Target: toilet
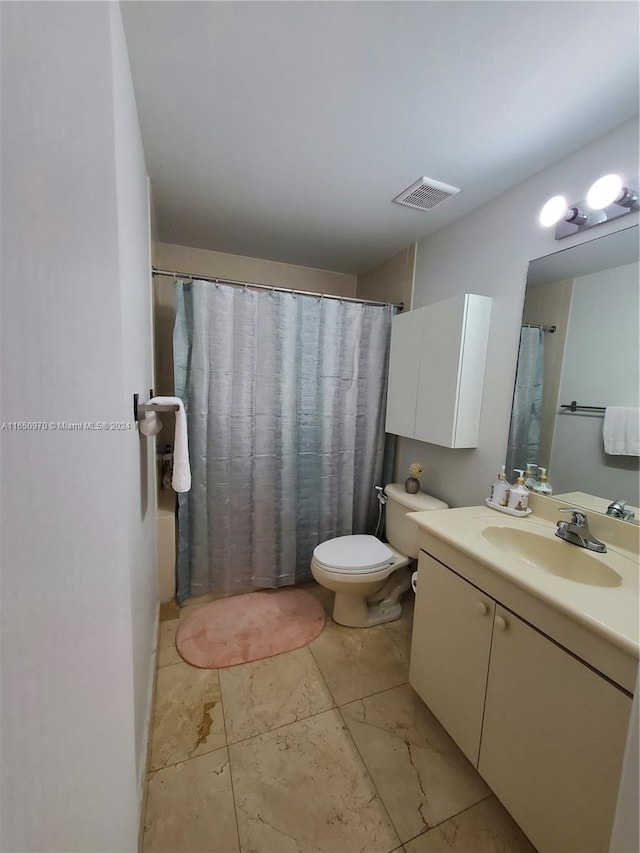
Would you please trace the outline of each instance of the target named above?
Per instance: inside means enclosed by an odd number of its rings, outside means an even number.
[[[424,493],[408,494],[403,485],[394,483],[386,486],[386,533],[388,544],[382,542],[374,536],[361,534],[338,537],[321,543],[314,549],[311,565],[312,575],[319,584],[335,593],[333,621],[348,627],[367,627],[399,619],[401,612],[400,596],[411,587],[409,565],[418,558],[417,526],[405,517],[408,512],[448,509],[448,504]]]

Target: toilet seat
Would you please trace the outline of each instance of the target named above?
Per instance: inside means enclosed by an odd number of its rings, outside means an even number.
[[[365,574],[378,571],[391,565],[399,556],[373,535],[358,534],[334,538],[320,544],[314,549],[313,556],[316,563],[326,571],[331,573],[352,575]]]

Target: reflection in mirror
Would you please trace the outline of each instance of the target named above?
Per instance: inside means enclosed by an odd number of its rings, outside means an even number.
[[[638,424],[639,403],[639,307],[638,225],[532,261],[529,266],[506,466],[508,477],[513,481],[513,468],[526,468],[529,462],[547,469],[554,496],[603,513],[613,501],[627,501],[622,514],[633,512],[638,522],[640,501],[639,456],[606,453],[603,441],[604,414],[607,407],[631,407],[633,420]]]

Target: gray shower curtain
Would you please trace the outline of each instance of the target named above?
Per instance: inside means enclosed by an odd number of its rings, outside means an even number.
[[[523,326],[521,330],[516,379],[512,410],[506,462],[507,479],[513,482],[513,469],[526,469],[528,462],[537,462],[540,438],[543,390],[544,358],[544,334],[541,329]]]
[[[175,391],[184,401],[187,414],[192,482],[191,492],[179,495],[178,599],[211,592],[226,595],[263,587],[274,588],[311,578],[309,563],[316,544],[330,537],[369,531],[375,523],[376,507],[372,487],[390,476],[392,464],[384,431],[388,354],[393,308],[197,281],[176,283],[176,321],[174,331]]]

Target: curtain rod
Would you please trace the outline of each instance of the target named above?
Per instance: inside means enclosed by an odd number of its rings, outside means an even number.
[[[523,328],[535,328],[539,329],[545,333],[555,333],[557,328],[555,325],[549,326],[537,324],[522,323],[521,326]]]
[[[214,278],[187,273],[159,269],[152,267],[152,276],[166,276],[176,278],[184,278],[192,280],[200,280],[212,283],[258,289],[331,299],[336,299],[341,301],[378,306],[391,305],[400,311],[404,310],[404,303],[390,303],[319,293],[248,282],[223,278]]]

